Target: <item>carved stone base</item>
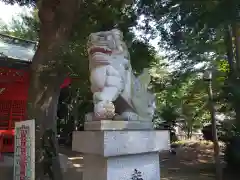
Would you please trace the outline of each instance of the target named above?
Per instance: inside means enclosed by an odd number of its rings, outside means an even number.
[[[102,131],[97,129],[93,131],[75,131],[73,134],[73,140],[72,147],[73,151],[82,152],[84,155],[84,163],[83,180],[92,180],[96,179],[101,180],[159,180],[160,176],[159,151],[168,150],[170,145],[169,140],[169,131],[139,130],[116,130]]]
[[[159,155],[156,151],[155,153],[151,153],[132,155],[121,156],[111,157],[105,157],[97,155],[88,154],[84,155],[84,163],[83,180],[160,180],[160,170]]]
[[[106,120],[102,120],[100,121],[92,121],[86,122],[84,127],[86,131],[87,130],[153,130],[153,123],[149,121],[120,121]]]

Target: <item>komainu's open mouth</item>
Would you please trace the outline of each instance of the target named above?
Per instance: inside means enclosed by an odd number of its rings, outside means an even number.
[[[92,47],[91,47],[89,51],[89,54],[92,55],[96,53],[102,53],[110,55],[112,54],[112,50],[108,48],[104,47],[96,46]]]

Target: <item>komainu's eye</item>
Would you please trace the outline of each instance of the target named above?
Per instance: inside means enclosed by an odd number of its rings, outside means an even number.
[[[107,41],[109,41],[113,39],[111,35],[108,35],[106,38]]]
[[[106,36],[102,35],[99,35],[98,38],[99,41],[106,41],[107,40]]]

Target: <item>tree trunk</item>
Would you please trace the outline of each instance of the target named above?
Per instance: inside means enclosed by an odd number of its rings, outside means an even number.
[[[239,37],[239,32],[238,34],[239,29],[239,25],[238,23],[234,23],[232,26],[232,30],[233,34],[232,32],[234,38],[235,52],[236,68],[237,72],[238,71],[240,70],[240,46],[239,42],[240,44]]]
[[[46,180],[46,174],[49,179],[55,180],[59,180],[63,179],[61,171],[58,153],[58,146],[56,136],[56,119],[58,99],[60,92],[60,85],[63,81],[65,75],[62,71],[63,64],[61,58],[59,58],[59,52],[61,52],[63,46],[66,42],[70,34],[72,25],[74,21],[75,13],[78,8],[78,0],[42,0],[39,6],[39,18],[41,23],[39,36],[40,38],[38,47],[33,59],[31,67],[31,77],[29,91],[27,112],[28,116],[28,119],[35,119],[36,126],[35,149],[36,161],[35,180]]]
[[[72,105],[72,112],[73,122],[74,124],[73,129],[76,131],[78,129],[79,121],[79,101],[80,91],[78,87],[76,90],[75,88],[75,92],[72,95],[71,103]]]
[[[212,83],[210,79],[209,83],[208,90],[207,88],[209,99],[209,109],[211,116],[212,129],[212,133],[214,149],[214,155],[216,170],[216,180],[222,180],[222,170],[220,154],[220,148],[218,139],[216,123],[216,117],[215,119],[216,114],[214,113],[216,113],[213,100]]]
[[[238,26],[236,25],[232,25],[232,28],[230,25],[226,25],[225,28],[225,39],[224,37],[226,49],[228,62],[230,69],[228,76],[228,81],[227,79],[228,84],[231,88],[228,90],[232,95],[233,93],[233,97],[231,100],[236,116],[236,125],[239,129],[240,127],[240,113],[239,100],[239,96],[233,91],[239,83],[238,81],[240,66],[240,47],[239,43]],[[234,40],[235,52],[235,56],[234,53],[234,49],[232,40],[234,36],[235,42]]]
[[[225,28],[225,32],[224,41],[226,48],[227,56],[227,60],[229,65],[230,73],[231,75],[234,71],[234,55],[233,50],[232,35],[232,31],[230,26],[228,25],[226,25]]]
[[[187,138],[190,139],[191,139],[192,135],[192,130],[190,129],[192,129],[190,124],[190,127],[188,124],[187,131]]]
[[[79,119],[79,107],[78,109],[79,105],[79,92],[77,89],[76,96],[74,101],[73,110],[74,124],[74,130],[76,131],[78,129]]]
[[[234,82],[235,88],[239,88],[240,79],[239,81],[240,75],[240,38],[239,31],[240,27],[239,23],[235,22],[233,25],[233,32],[235,48],[235,54],[236,64],[236,68],[234,74]],[[233,101],[234,108],[236,115],[236,125],[238,128],[239,130],[240,126],[240,110],[239,103],[240,97],[239,93],[237,94],[235,94]]]

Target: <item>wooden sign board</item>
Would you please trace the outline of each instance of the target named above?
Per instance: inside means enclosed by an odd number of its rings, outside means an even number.
[[[14,163],[14,180],[35,180],[35,120],[26,120],[28,121],[16,122],[15,125],[15,138]]]

